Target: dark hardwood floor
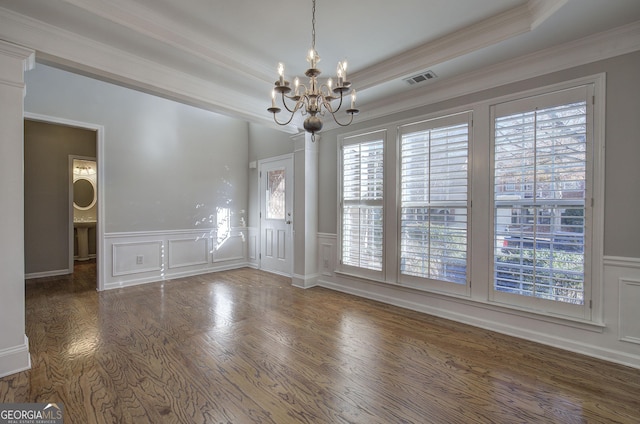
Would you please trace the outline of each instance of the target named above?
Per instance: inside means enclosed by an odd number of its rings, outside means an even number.
[[[490,423],[640,423],[640,371],[399,308],[320,288],[304,290],[291,287],[289,279],[250,269],[235,270],[98,293],[95,289],[95,265],[79,264],[73,276],[30,280],[26,283],[26,319],[33,369],[0,379],[0,402],[63,402],[67,423]]]

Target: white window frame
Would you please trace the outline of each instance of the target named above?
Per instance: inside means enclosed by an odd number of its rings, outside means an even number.
[[[468,296],[470,289],[471,259],[471,201],[472,195],[471,177],[473,128],[472,123],[473,116],[471,110],[449,115],[435,117],[430,119],[398,126],[398,158],[396,162],[398,177],[398,182],[396,186],[397,210],[397,260],[399,265],[397,271],[397,279],[401,285],[421,290],[441,292],[459,295]],[[402,165],[402,135],[452,126],[466,123],[468,129],[467,160],[468,165],[467,174],[467,184],[466,203],[465,207],[467,212],[466,238],[466,280],[463,284],[410,275],[402,273],[401,265],[402,209],[401,195],[402,191],[401,187],[402,181],[401,173]]]
[[[602,239],[604,223],[604,148],[605,78],[603,74],[592,77],[588,77],[502,98],[490,106],[490,151],[491,157],[490,212],[489,250],[490,254],[489,291],[489,301],[494,303],[547,315],[600,323],[602,322],[602,268],[603,256]],[[568,103],[575,90],[585,90],[581,98],[586,101],[587,111],[587,162],[586,179],[584,253],[585,257],[584,280],[584,304],[578,305],[497,291],[494,287],[494,206],[494,136],[496,116],[503,115],[501,108],[508,107],[510,112],[532,110],[554,104]]]
[[[387,171],[386,158],[387,131],[383,129],[349,136],[341,138],[338,144],[338,210],[338,271],[343,273],[372,279],[378,281],[383,281],[386,271],[386,243],[387,237],[385,229],[386,211],[385,203],[387,194],[385,176]],[[343,192],[344,188],[343,173],[344,147],[350,145],[367,143],[377,141],[382,141],[383,151],[383,198],[377,202],[382,208],[383,217],[382,232],[382,244],[381,248],[382,256],[381,258],[382,270],[376,270],[344,264],[343,261],[343,215],[344,208],[343,201]]]
[[[338,136],[337,156],[338,160],[337,261],[341,259],[342,221],[340,202],[342,191],[342,153],[340,149],[343,143],[368,134],[383,133],[385,138],[384,177],[383,271],[376,273],[367,272],[338,265],[335,270],[339,278],[344,277],[357,278],[360,283],[375,282],[430,293],[463,302],[468,302],[469,306],[510,313],[516,315],[581,328],[602,328],[604,321],[603,301],[604,297],[603,273],[605,117],[606,74],[601,73],[533,89],[490,98],[421,116],[384,123],[370,129]],[[493,153],[491,108],[501,103],[547,94],[584,85],[592,85],[591,111],[592,161],[587,178],[591,181],[590,194],[586,200],[592,206],[591,222],[587,223],[590,233],[589,270],[589,281],[585,283],[585,304],[579,311],[558,311],[543,305],[521,302],[514,298],[523,295],[497,296],[493,289],[494,216]],[[473,116],[469,142],[470,184],[470,211],[468,241],[467,293],[456,293],[428,284],[415,284],[400,277],[400,206],[399,202],[400,144],[399,134],[401,127],[458,114],[470,112]],[[372,285],[372,294],[377,292]]]

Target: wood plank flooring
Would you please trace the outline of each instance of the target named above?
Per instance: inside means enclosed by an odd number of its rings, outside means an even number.
[[[73,276],[32,280],[26,283],[27,328],[33,369],[0,379],[0,402],[63,402],[67,423],[529,423],[640,423],[640,371],[441,319],[320,288],[304,290],[291,287],[289,279],[250,269],[235,270],[98,293],[95,289],[95,265],[79,265]]]

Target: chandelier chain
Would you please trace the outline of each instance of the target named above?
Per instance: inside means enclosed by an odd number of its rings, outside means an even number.
[[[315,41],[316,37],[315,22],[316,1],[317,0],[313,0],[312,3],[312,47],[315,52]]]

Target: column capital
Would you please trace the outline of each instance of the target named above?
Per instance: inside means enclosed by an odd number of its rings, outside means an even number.
[[[35,51],[31,49],[11,43],[4,41],[0,40],[0,55],[2,55],[23,61],[22,72],[25,72],[34,68],[35,66]],[[23,78],[21,75],[20,81],[15,82],[23,82]]]

